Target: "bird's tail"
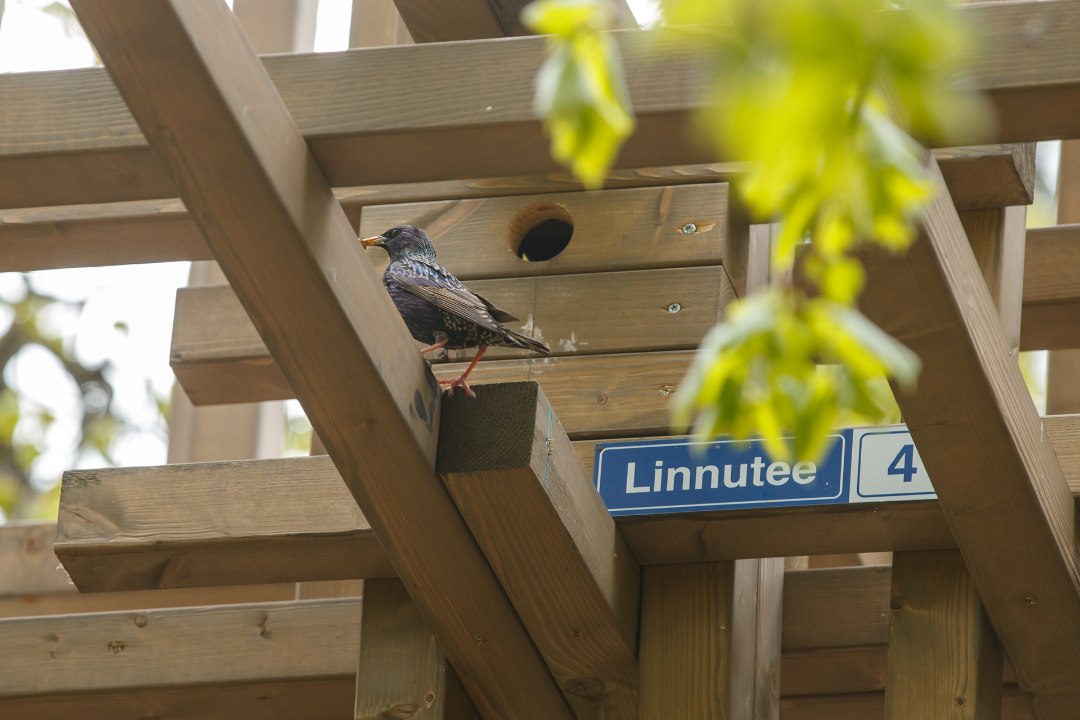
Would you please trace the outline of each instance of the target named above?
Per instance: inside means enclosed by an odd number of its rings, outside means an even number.
[[[551,355],[551,350],[541,342],[516,332],[508,330],[508,338],[518,346],[525,349],[545,355]]]

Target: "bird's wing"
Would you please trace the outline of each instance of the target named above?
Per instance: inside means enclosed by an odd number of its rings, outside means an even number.
[[[471,291],[455,277],[442,267],[416,259],[399,261],[395,278],[402,288],[428,302],[445,312],[451,313],[461,318],[493,331],[503,330],[498,320],[517,319],[497,308],[485,299]]]

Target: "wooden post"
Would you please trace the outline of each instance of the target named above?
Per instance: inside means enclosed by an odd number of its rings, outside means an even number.
[[[384,720],[388,718],[411,718],[417,720],[478,720],[479,716],[400,580],[399,579],[365,580],[356,689],[355,720]]]
[[[1080,349],[1066,350],[1051,350],[1048,354],[1047,401],[1046,414],[1076,412],[1080,407]],[[1080,140],[1062,141],[1058,180],[1057,224],[1080,223]]]
[[[1002,654],[995,634],[984,611],[971,578],[958,551],[896,552],[893,564],[885,703],[885,720],[939,719],[994,720],[1001,718]]]

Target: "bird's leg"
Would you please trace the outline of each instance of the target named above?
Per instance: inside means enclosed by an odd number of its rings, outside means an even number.
[[[433,344],[425,347],[420,350],[421,354],[426,354],[433,351],[441,349],[446,346],[448,342],[448,338],[445,338]]]
[[[448,394],[452,397],[454,390],[458,387],[463,387],[466,393],[470,397],[475,398],[475,394],[466,381],[468,376],[489,347],[483,344],[478,350],[472,361],[465,371],[458,377],[451,380],[440,380],[439,383],[448,385]]]

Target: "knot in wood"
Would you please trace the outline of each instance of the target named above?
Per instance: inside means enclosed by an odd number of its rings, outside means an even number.
[[[596,698],[603,694],[605,688],[605,684],[601,679],[593,677],[585,677],[583,678],[574,678],[566,682],[564,686],[564,692],[569,695],[585,698]]]
[[[405,720],[414,717],[419,710],[418,705],[411,703],[405,703],[394,706],[387,711],[385,717],[397,720]]]

